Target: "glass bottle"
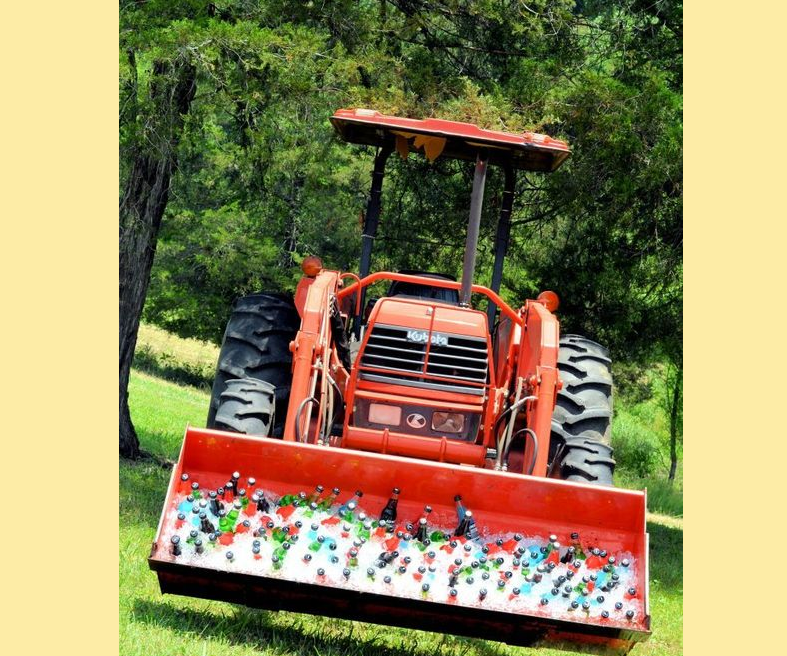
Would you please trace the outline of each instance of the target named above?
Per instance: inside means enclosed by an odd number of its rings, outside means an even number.
[[[395,522],[397,515],[398,498],[401,490],[397,487],[394,487],[391,496],[386,505],[381,512],[380,519],[389,522]]]

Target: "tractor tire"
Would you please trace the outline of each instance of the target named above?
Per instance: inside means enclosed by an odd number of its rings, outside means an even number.
[[[265,381],[245,378],[228,380],[224,390],[220,396],[220,403],[214,418],[214,428],[250,435],[267,437],[271,434],[275,417],[275,389],[273,385]]]
[[[226,425],[218,425],[217,414],[230,381],[248,379],[265,382],[273,386],[273,420],[269,430],[270,437],[283,437],[291,384],[292,354],[289,349],[289,344],[295,337],[300,325],[300,319],[291,296],[273,293],[260,293],[240,298],[235,302],[223,339],[216,370],[207,420],[207,428],[227,429]],[[256,393],[255,407],[262,412],[260,393]],[[244,421],[237,426],[247,425]]]
[[[550,470],[555,477],[566,480],[612,486],[615,463],[611,445],[612,391],[611,361],[606,348],[586,338],[576,335],[563,335],[560,340],[558,367],[563,384],[557,395],[556,405],[553,413],[550,446]]]

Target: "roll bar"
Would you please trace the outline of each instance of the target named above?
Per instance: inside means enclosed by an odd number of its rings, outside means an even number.
[[[337,299],[342,300],[350,296],[354,293],[362,291],[371,284],[384,280],[407,282],[441,288],[461,290],[461,282],[423,276],[417,276],[384,271],[371,274],[363,278],[338,292]],[[503,314],[520,326],[524,326],[524,319],[503,300],[497,293],[486,287],[479,285],[471,285],[471,292],[481,294],[485,296],[500,309]],[[355,322],[359,322],[361,310],[360,303],[362,294],[358,293],[356,297]]]

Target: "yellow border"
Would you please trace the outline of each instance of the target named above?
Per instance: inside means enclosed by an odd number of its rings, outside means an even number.
[[[2,281],[2,407],[0,427],[5,505],[11,513],[3,524],[2,556],[3,624],[0,652],[11,655],[116,654],[118,641],[117,416],[117,224],[118,8],[111,2],[4,3],[0,18],[1,116],[0,194],[2,226],[0,277]],[[42,489],[49,493],[48,503],[25,507],[26,492]],[[41,519],[50,525],[44,540],[36,534]]]

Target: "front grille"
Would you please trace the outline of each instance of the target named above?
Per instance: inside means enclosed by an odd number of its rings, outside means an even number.
[[[361,367],[365,369],[383,369],[400,374],[390,374],[391,381],[403,384],[409,382],[430,382],[424,376],[441,378],[440,385],[452,387],[483,386],[487,383],[488,363],[487,343],[485,339],[434,332],[421,331],[381,324],[374,324],[360,360]],[[432,342],[427,356],[427,342]]]

